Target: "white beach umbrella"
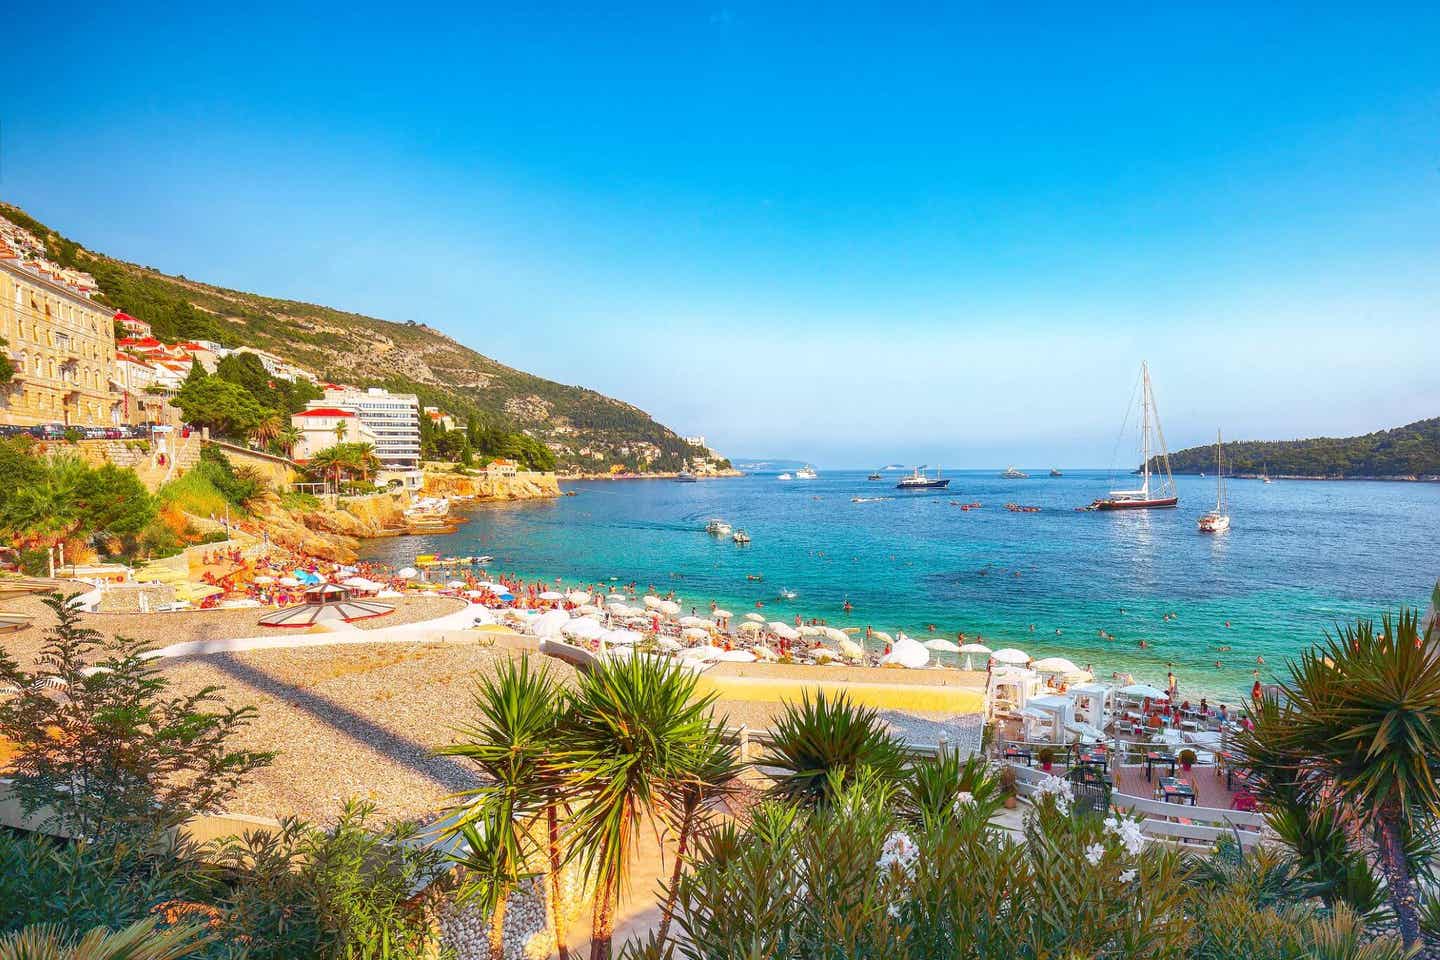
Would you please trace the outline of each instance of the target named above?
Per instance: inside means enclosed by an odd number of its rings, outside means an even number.
[[[825,629],[817,625],[810,625],[806,624],[797,628],[800,636],[805,637],[821,637],[825,636]]]
[[[530,630],[535,637],[548,638],[560,635],[563,627],[569,622],[570,618],[568,612],[561,610],[552,610],[534,619],[530,624]]]
[[[396,577],[403,579],[412,579],[418,577],[418,572],[416,568],[412,567],[405,567],[396,571]]]
[[[684,616],[677,621],[680,626],[685,627],[694,627],[711,626],[710,622],[697,616]]]
[[[924,667],[929,663],[930,653],[923,645],[902,633],[895,641],[890,652],[881,658],[881,664],[895,664],[908,668],[915,669]]]
[[[578,605],[588,604],[591,599],[591,594],[584,591],[577,590],[571,592],[567,595],[567,599],[572,603]]]
[[[741,636],[752,636],[761,633],[764,628],[762,624],[753,622],[745,622],[740,625],[738,631]]]
[[[836,642],[842,655],[851,660],[860,660],[864,658],[865,651],[861,645],[850,639],[842,635],[841,639]]]
[[[673,601],[662,601],[656,608],[661,612],[669,616],[673,616],[680,613],[681,609],[680,604]]]
[[[822,630],[826,638],[838,644],[840,644],[849,639],[848,635],[842,630],[832,627],[823,627]]]
[[[808,653],[817,662],[823,662],[839,659],[839,654],[835,651],[829,648],[822,646],[817,646]]]
[[[632,626],[646,627],[650,626],[652,622],[652,618],[648,616],[634,616],[626,618],[625,622]]]
[[[707,644],[694,647],[682,649],[676,655],[682,659],[704,661],[713,661],[726,652],[722,648]]]
[[[352,576],[340,582],[345,586],[364,588],[369,588],[370,582],[364,578],[357,576]],[[256,581],[260,580],[257,576]]]
[[[1023,666],[1030,661],[1029,655],[1020,650],[1013,648],[1005,648],[991,653],[990,658],[995,661],[1003,664],[1018,665]]]
[[[687,627],[681,630],[681,637],[686,639],[697,640],[707,640],[710,634],[707,630],[699,627]]]
[[[1165,690],[1143,683],[1135,683],[1120,688],[1118,692],[1123,695],[1138,699],[1148,698],[1153,699],[1168,699],[1168,694]]]
[[[464,595],[473,599],[483,596],[485,592],[478,590],[473,589],[464,591]]]
[[[880,631],[874,631],[871,636],[875,640],[880,642],[889,644],[894,642],[894,638],[888,633]]]
[[[499,583],[487,581],[476,584],[479,589],[498,594],[510,593],[510,589],[504,585]]]
[[[590,639],[596,639],[608,631],[596,621],[588,618],[582,617],[570,621],[562,626],[562,634],[575,638]]]
[[[931,651],[949,653],[959,653],[961,648],[953,642],[947,639],[941,638],[937,638],[925,642],[923,645]]]
[[[546,601],[560,601],[565,599],[565,595],[557,591],[544,591],[538,594],[538,599]]]
[[[642,598],[642,602],[645,608],[650,609],[656,609],[664,602],[660,597],[652,595],[647,595]]]
[[[1032,664],[1032,668],[1038,672],[1043,673],[1065,674],[1079,672],[1080,668],[1067,658],[1055,656],[1041,659]]]
[[[715,658],[717,662],[755,662],[758,658],[753,652],[746,650],[728,650],[722,652]]]
[[[974,642],[970,642],[959,646],[959,652],[966,654],[964,665],[964,670],[974,670],[973,661],[973,655],[987,655],[991,653],[991,649],[982,644]]]
[[[593,604],[583,604],[574,608],[574,612],[583,615],[597,615],[604,612],[601,608]]]
[[[655,642],[656,646],[662,650],[670,652],[679,651],[683,645],[673,638],[661,636],[656,638]]]
[[[712,617],[719,619],[729,619],[733,618],[733,613],[724,609],[717,609],[712,612]]]
[[[288,587],[299,587],[299,581],[295,578],[287,576],[279,579],[279,584]]]
[[[607,600],[614,601],[619,601],[623,602],[628,600],[625,594],[611,593],[606,598]]]
[[[637,631],[624,629],[606,631],[601,638],[608,644],[618,646],[629,646],[639,642],[644,635]]]
[[[760,659],[768,661],[774,661],[780,659],[777,653],[765,645],[758,644],[750,649],[753,654]]]
[[[759,613],[752,612],[745,614],[744,619],[747,621],[761,624],[765,623],[765,617]]]
[[[796,630],[783,622],[776,621],[768,624],[770,631],[777,636],[787,640],[792,641],[799,639],[799,635]]]
[[[461,589],[466,586],[465,582],[460,580],[452,580],[447,583],[447,587],[451,589]]]
[[[610,612],[617,615],[625,615],[629,613],[630,609],[628,605],[622,602],[611,602],[606,604],[606,609]]]

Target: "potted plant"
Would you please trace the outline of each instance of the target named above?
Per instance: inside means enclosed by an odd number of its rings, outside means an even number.
[[[1053,747],[1045,746],[1038,751],[1037,756],[1042,770],[1048,773],[1053,769],[1053,764],[1056,758],[1056,752]]]
[[[1184,771],[1189,772],[1198,758],[1194,750],[1187,748],[1180,751],[1178,755],[1178,759]]]
[[[1000,768],[997,778],[999,789],[1003,798],[1003,802],[1006,809],[1016,809],[1018,790],[1017,783],[1017,776],[1012,766],[1005,764]]]

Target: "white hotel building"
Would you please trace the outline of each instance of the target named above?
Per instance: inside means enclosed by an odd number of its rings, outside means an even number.
[[[381,388],[357,389],[326,385],[324,399],[309,402],[308,409],[342,410],[354,413],[363,429],[374,437],[375,454],[391,477],[398,473],[407,488],[420,485],[421,444],[419,423],[420,407],[417,396],[408,394],[393,394]]]

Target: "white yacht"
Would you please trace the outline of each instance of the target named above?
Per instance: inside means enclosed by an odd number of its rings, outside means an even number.
[[[813,480],[819,477],[812,466],[807,465],[795,472],[795,479],[800,480]]]
[[[1217,429],[1216,457],[1217,469],[1217,497],[1215,507],[1198,518],[1197,525],[1200,532],[1207,533],[1222,533],[1230,528],[1230,520],[1224,499],[1223,465],[1223,449],[1221,435]]]
[[[790,481],[794,479],[794,477],[791,473],[788,472],[780,474],[777,478],[777,480],[784,481]]]
[[[706,523],[705,532],[718,536],[727,536],[731,535],[733,528],[729,523],[719,518],[713,518]]]

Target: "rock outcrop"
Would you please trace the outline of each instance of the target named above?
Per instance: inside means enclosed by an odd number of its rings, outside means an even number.
[[[511,475],[493,475],[482,473],[472,476],[434,471],[427,471],[424,476],[423,494],[427,496],[444,496],[456,498],[492,501],[506,501],[553,498],[561,495],[556,475],[551,472],[521,472]]]

